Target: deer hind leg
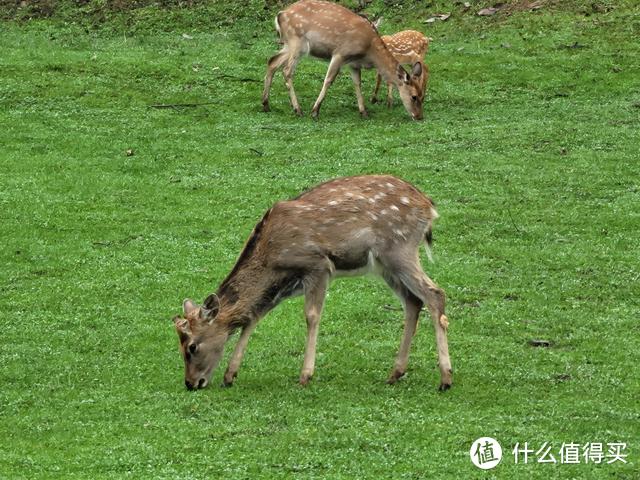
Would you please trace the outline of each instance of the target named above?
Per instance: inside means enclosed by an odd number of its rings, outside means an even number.
[[[288,56],[284,64],[283,73],[285,80],[285,84],[288,90],[292,107],[293,107],[295,113],[299,116],[303,114],[296,95],[293,84],[293,78],[297,64],[302,54],[302,40],[290,40],[287,46]]]
[[[407,368],[412,340],[416,330],[420,312],[424,303],[409,291],[398,279],[385,275],[385,279],[390,286],[403,303],[405,315],[405,320],[402,339],[394,367],[387,381],[388,384],[393,384],[405,374]]]
[[[351,67],[351,74],[355,89],[359,111],[361,116],[364,118],[368,117],[368,114],[366,110],[361,88],[361,69],[357,68]]]
[[[419,298],[423,303],[427,305],[431,315],[435,330],[435,333],[441,379],[440,390],[446,390],[450,388],[452,383],[452,372],[448,349],[447,332],[448,324],[448,320],[445,314],[445,293],[424,273],[417,257],[415,261],[407,264],[399,270],[399,278],[409,291]]]
[[[317,99],[313,106],[311,114],[314,119],[318,118],[320,107],[326,95],[328,89],[335,79],[341,68],[344,62],[341,56],[335,54],[331,59],[323,84],[323,86]]]
[[[304,386],[308,384],[313,375],[315,367],[316,348],[320,319],[324,303],[328,281],[328,274],[322,274],[324,275],[305,281],[305,297],[304,310],[308,328],[306,345],[303,364],[299,380],[300,384]]]
[[[371,103],[375,104],[378,101],[377,96],[380,86],[382,79],[382,78],[379,72],[376,72],[376,82],[374,90],[371,99]]]
[[[288,51],[286,46],[277,54],[270,58],[267,65],[267,69],[264,81],[264,88],[262,97],[263,111],[267,112],[270,111],[269,98],[270,90],[274,75],[278,69],[282,67],[288,58]]]
[[[224,375],[223,384],[225,386],[231,386],[236,377],[242,361],[249,339],[257,324],[257,320],[242,328],[241,334],[236,345],[227,369]]]

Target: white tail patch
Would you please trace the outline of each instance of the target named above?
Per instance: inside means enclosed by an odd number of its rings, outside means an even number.
[[[281,38],[281,29],[279,23],[279,14],[274,18],[275,28],[278,34],[279,38]]]
[[[426,253],[428,260],[432,263],[434,263],[434,260],[432,250],[430,246],[425,242],[425,247]]]

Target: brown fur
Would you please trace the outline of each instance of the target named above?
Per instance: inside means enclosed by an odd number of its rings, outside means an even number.
[[[185,378],[188,388],[205,385],[219,360],[226,340],[239,327],[243,331],[225,376],[225,383],[230,384],[236,376],[248,337],[258,321],[282,300],[290,296],[304,294],[309,334],[301,383],[307,383],[313,373],[318,325],[327,286],[333,277],[343,275],[357,275],[370,272],[380,275],[399,296],[407,308],[407,324],[400,354],[390,381],[405,372],[410,342],[421,306],[428,304],[438,336],[439,355],[443,372],[442,385],[450,385],[451,381],[445,327],[444,294],[422,271],[417,250],[431,235],[432,222],[437,217],[432,200],[406,181],[387,175],[373,175],[336,179],[322,184],[291,200],[277,202],[254,228],[232,271],[221,284],[216,294],[207,298],[202,307],[188,300],[184,304],[184,318],[177,317],[176,323],[185,364]],[[201,353],[187,359],[190,344],[196,344]]]
[[[284,46],[280,52],[269,60],[265,80],[262,101],[264,110],[269,111],[269,94],[274,73],[282,67],[292,106],[298,115],[302,114],[293,85],[293,76],[300,57],[306,53],[330,61],[323,87],[312,109],[312,116],[317,119],[320,107],[329,87],[337,75],[342,65],[347,64],[351,67],[360,114],[367,115],[361,91],[360,72],[361,68],[370,68],[375,66],[385,80],[398,87],[404,106],[414,119],[422,119],[421,89],[420,76],[422,72],[422,64],[415,64],[411,76],[406,72],[385,46],[373,25],[366,19],[340,5],[320,0],[302,0],[291,5],[276,16],[276,26],[280,39]]]
[[[422,75],[419,80],[423,100],[425,95],[429,76],[429,71],[428,67],[424,62],[424,57],[428,51],[430,39],[420,32],[413,30],[406,30],[390,35],[384,35],[381,38],[387,48],[394,57],[401,65],[412,64],[420,61],[423,65]],[[377,93],[379,89],[382,77],[378,71],[376,81],[376,85],[371,99],[372,103],[377,103]],[[388,88],[387,101],[388,106],[391,107],[393,102],[392,98],[393,86],[391,83],[387,83]]]

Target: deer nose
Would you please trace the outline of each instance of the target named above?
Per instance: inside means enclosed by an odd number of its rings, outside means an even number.
[[[198,383],[198,389],[203,388],[206,386],[206,380],[203,378],[201,378]]]
[[[194,385],[187,380],[185,380],[185,385],[188,390],[192,390],[194,389]]]

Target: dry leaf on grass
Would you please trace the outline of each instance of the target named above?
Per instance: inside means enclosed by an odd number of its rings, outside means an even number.
[[[485,8],[477,12],[478,17],[479,16],[489,16],[493,15],[499,11],[499,8],[495,7],[488,7],[490,8]]]
[[[425,23],[434,23],[436,20],[445,21],[449,18],[450,18],[451,14],[449,13],[445,13],[447,14],[436,14],[426,20],[425,19]]]

